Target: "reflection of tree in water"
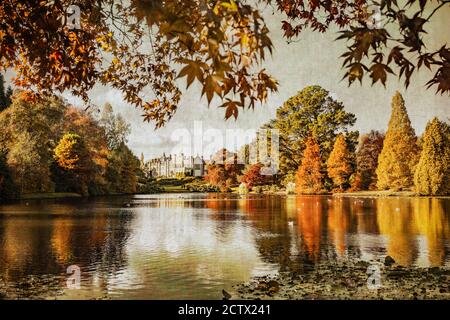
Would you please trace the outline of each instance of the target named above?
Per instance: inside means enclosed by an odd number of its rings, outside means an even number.
[[[276,196],[253,196],[250,198],[243,198],[239,203],[239,207],[246,215],[246,220],[249,221],[256,230],[255,241],[262,260],[268,263],[277,263],[280,267],[280,271],[284,271],[291,267],[292,263],[290,251],[291,251],[291,236],[288,229],[288,224],[287,211],[285,207],[285,200]]]
[[[411,202],[408,200],[397,198],[379,198],[376,203],[377,207],[377,218],[380,234],[388,236],[387,254],[393,257],[399,264],[406,265],[411,265],[417,257],[416,226],[413,219],[412,212]]]
[[[351,232],[350,228],[352,224],[351,210],[349,201],[342,201],[342,198],[336,198],[331,201],[331,204],[328,209],[328,215],[327,219],[330,241],[333,241],[335,247],[335,251],[338,256],[342,256],[345,254],[347,247],[347,241],[346,237],[349,232]]]
[[[91,273],[83,272],[94,265],[102,283],[102,277],[106,278],[125,264],[124,244],[128,236],[128,230],[127,226],[132,218],[132,214],[128,211],[121,211],[84,203],[79,204],[65,203],[48,203],[44,208],[38,203],[26,207],[22,205],[12,205],[6,209],[22,214],[0,220],[0,270],[3,281],[7,282],[9,287],[19,289],[25,294],[30,281],[39,281],[39,277],[45,277],[49,287],[40,286],[39,289],[53,291],[63,289],[65,285],[66,269],[69,265],[77,265],[82,269],[82,281],[92,281]],[[30,211],[29,215],[22,213]]]
[[[428,249],[428,258],[431,266],[439,266],[443,265],[446,257],[449,253],[446,249],[445,243],[450,237],[450,215],[444,214],[449,210],[447,201],[447,207],[446,209],[445,204],[441,199],[421,198],[413,199],[413,217],[418,233],[425,236]]]

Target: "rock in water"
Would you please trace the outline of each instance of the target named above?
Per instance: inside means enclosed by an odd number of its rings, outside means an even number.
[[[386,256],[385,258],[384,265],[386,266],[390,266],[394,264],[395,262],[395,260],[390,256]]]
[[[223,296],[223,300],[228,300],[232,297],[231,294],[230,294],[226,291],[223,289],[222,292]]]

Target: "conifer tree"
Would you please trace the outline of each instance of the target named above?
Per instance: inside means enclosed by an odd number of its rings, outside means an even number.
[[[5,91],[4,82],[4,78],[2,74],[0,74],[0,112],[7,108],[8,104],[9,106],[8,99],[8,98]]]
[[[357,171],[354,181],[355,189],[364,190],[372,189],[376,188],[376,171],[378,164],[378,159],[382,149],[383,148],[384,134],[373,130],[369,133],[362,136],[356,157]]]
[[[397,91],[392,100],[392,112],[382,149],[378,161],[378,166],[376,172],[378,180],[377,185],[378,189],[383,190],[391,189],[396,190],[410,189],[413,185],[414,170],[418,160],[418,150],[417,139],[409,118],[407,112],[403,98]]]
[[[321,169],[321,165],[320,148],[315,138],[309,137],[306,142],[306,145],[301,164],[298,169],[296,176],[296,193],[317,193],[323,191],[323,186]]]
[[[422,150],[420,159],[416,169],[414,178],[415,188],[418,193],[422,195],[446,195],[450,194],[450,125],[435,118],[427,124],[425,132],[422,139]]]
[[[349,187],[349,179],[353,171],[352,166],[352,156],[348,149],[346,141],[344,135],[339,135],[336,140],[332,151],[328,159],[327,164],[327,170],[328,176],[333,180],[334,187],[342,191]]]

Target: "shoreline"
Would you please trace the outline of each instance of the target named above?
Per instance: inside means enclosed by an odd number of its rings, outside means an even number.
[[[261,192],[263,193],[250,192],[246,195],[269,195],[292,196],[324,196],[358,198],[415,198],[450,199],[450,196],[422,196],[410,191],[402,191],[398,192],[390,191],[364,191],[341,193],[329,193],[307,194],[287,194],[281,190],[276,192]],[[18,198],[8,199],[8,201],[33,200],[60,199],[87,198],[117,196],[138,195],[147,194],[147,193],[121,194],[96,195],[90,196],[86,196],[76,193],[66,192],[68,193],[37,193],[20,195]],[[149,194],[166,194],[189,193],[203,193],[201,192],[189,192],[189,190],[178,188],[170,188],[164,192],[152,193],[148,193]],[[237,192],[206,192],[204,193],[225,194],[240,194]]]
[[[311,266],[302,271],[290,272],[284,272],[277,275],[253,277],[250,281],[233,286],[233,291],[229,293],[231,300],[317,300],[346,300],[350,299],[363,300],[424,300],[431,299],[450,300],[450,267],[406,267],[395,264],[389,265],[380,261],[357,261],[341,263],[327,263]],[[368,283],[375,273],[374,269],[379,271],[380,279],[379,286],[373,285],[369,288]]]

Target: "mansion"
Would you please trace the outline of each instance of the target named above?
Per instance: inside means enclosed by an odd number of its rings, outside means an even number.
[[[186,176],[201,177],[205,175],[206,168],[205,170],[206,163],[202,157],[198,156],[195,157],[191,156],[186,156],[183,154],[166,156],[164,153],[162,157],[156,158],[150,160],[144,164],[146,171],[150,173],[152,177],[156,178],[159,177],[182,177]]]

